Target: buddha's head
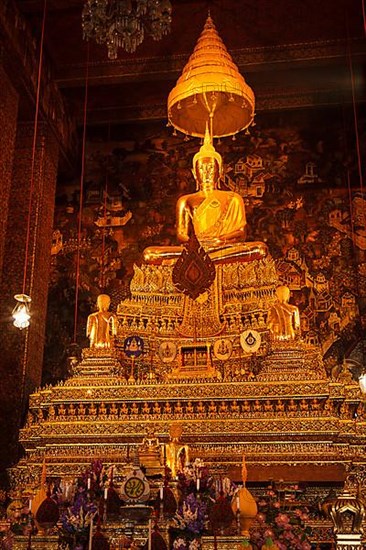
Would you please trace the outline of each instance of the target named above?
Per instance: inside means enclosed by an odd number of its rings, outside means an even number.
[[[107,311],[110,305],[110,298],[108,295],[104,294],[100,294],[97,299],[97,306],[100,312],[101,311]]]
[[[212,143],[211,137],[208,130],[207,126],[204,142],[199,151],[193,158],[193,174],[200,190],[209,190],[217,187],[217,183],[222,173],[222,157],[215,149]]]
[[[290,295],[290,289],[286,286],[282,285],[276,288],[276,295],[279,301],[285,303],[286,303],[289,301]]]

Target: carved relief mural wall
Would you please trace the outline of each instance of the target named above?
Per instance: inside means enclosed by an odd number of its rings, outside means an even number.
[[[248,240],[261,240],[266,242],[275,261],[280,278],[292,290],[292,301],[300,308],[303,339],[320,344],[328,370],[334,369],[339,361],[351,353],[361,335],[361,318],[366,316],[366,231],[365,214],[366,198],[361,187],[352,111],[344,108],[265,114],[257,115],[257,124],[248,135],[237,135],[235,142],[228,138],[216,144],[226,166],[222,187],[239,192],[245,199],[248,225]],[[141,264],[143,248],[153,244],[174,244],[175,240],[175,204],[180,195],[194,190],[194,180],[191,171],[192,156],[199,149],[199,140],[172,135],[171,128],[165,128],[163,122],[112,130],[109,135],[90,135],[87,147],[86,171],[82,217],[78,343],[85,345],[84,330],[87,316],[95,307],[96,296],[103,290],[112,296],[112,310],[122,298],[127,296],[134,263]],[[76,259],[79,213],[80,181],[59,182],[52,247],[52,269],[49,298],[45,382],[53,381],[65,375],[66,358],[73,335]],[[360,143],[364,146],[365,118],[359,123]]]

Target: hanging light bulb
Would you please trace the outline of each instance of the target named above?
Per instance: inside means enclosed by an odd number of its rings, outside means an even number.
[[[30,324],[29,319],[30,321],[30,316],[31,318],[29,305],[31,301],[31,299],[28,295],[24,294],[16,294],[14,297],[17,302],[12,312],[12,316],[14,320],[13,322],[14,326],[15,326],[21,330],[28,327]]]

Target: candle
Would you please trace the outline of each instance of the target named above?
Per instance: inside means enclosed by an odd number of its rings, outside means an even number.
[[[104,500],[107,500],[108,494],[108,488],[105,488],[104,491]]]
[[[161,486],[160,489],[160,500],[163,500],[164,492],[163,486]]]
[[[198,492],[200,489],[200,478],[197,478],[196,483],[196,487]]]
[[[91,486],[91,479],[92,478],[88,477],[87,482],[87,489],[90,490]]]
[[[153,520],[149,519],[149,526],[148,543],[148,550],[152,550],[152,521]]]
[[[240,498],[238,495],[236,498],[236,503],[237,511],[240,512]]]
[[[30,497],[28,507],[29,508],[29,512],[33,511],[32,510],[32,500]]]
[[[90,520],[89,538],[89,541],[88,550],[92,550],[92,546],[93,530],[93,515]]]

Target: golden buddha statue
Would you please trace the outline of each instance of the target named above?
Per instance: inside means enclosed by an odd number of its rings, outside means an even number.
[[[249,261],[262,258],[267,254],[267,248],[265,244],[260,242],[245,242],[246,224],[246,218],[243,198],[237,193],[219,189],[218,182],[223,172],[222,157],[213,147],[207,127],[204,143],[193,159],[193,172],[197,185],[197,192],[180,197],[177,203],[176,213],[177,223],[177,238],[181,244],[188,242],[193,230],[198,240],[213,261],[217,263],[223,263],[233,261]],[[182,252],[183,246],[156,246],[145,248],[144,257],[145,262],[158,265],[163,264],[169,265],[175,262]]]
[[[88,316],[86,333],[90,340],[90,348],[111,348],[111,336],[115,336],[117,333],[117,322],[116,315],[113,313],[108,311],[110,304],[110,297],[105,294],[100,294],[97,299],[98,311]]]
[[[170,427],[169,430],[170,439],[169,443],[165,445],[166,464],[171,471],[172,478],[175,479],[178,473],[184,470],[185,465],[189,463],[189,449],[188,445],[184,445],[180,442],[180,438],[182,434],[182,425],[173,423]]]
[[[268,322],[269,328],[272,333],[274,340],[288,340],[295,339],[296,335],[299,334],[300,326],[300,320],[299,309],[295,306],[288,303],[290,296],[290,289],[286,286],[278,286],[276,292],[277,300],[269,311],[268,318]]]
[[[153,430],[148,430],[139,447],[139,457],[141,464],[143,464],[147,470],[148,475],[153,475],[159,473],[162,469],[161,445]]]

